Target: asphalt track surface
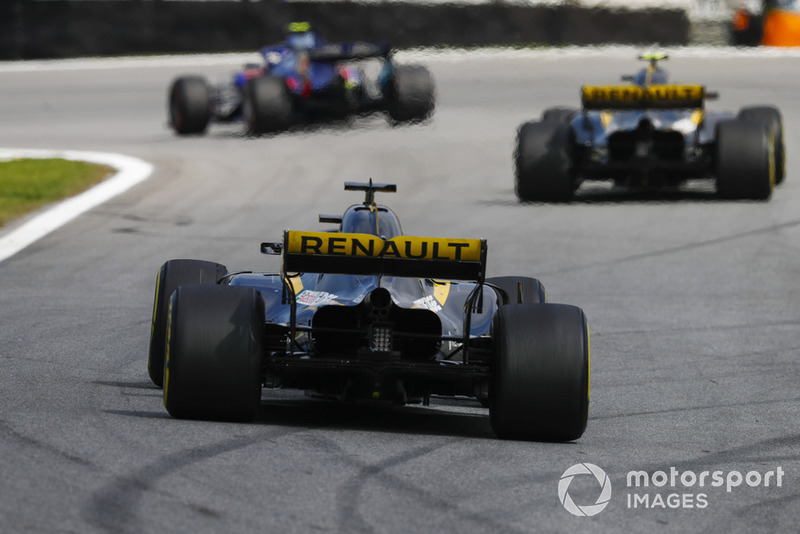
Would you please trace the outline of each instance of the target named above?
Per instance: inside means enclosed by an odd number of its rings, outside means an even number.
[[[797,358],[800,353],[800,160],[800,99],[797,95],[800,57],[676,51],[669,66],[678,81],[704,83],[722,95],[710,108],[735,110],[746,104],[774,103],[784,112],[789,176],[769,202],[718,202],[708,187],[653,193],[584,188],[570,205],[522,205],[513,194],[511,155],[516,127],[550,105],[575,103],[580,83],[611,83],[637,68],[633,49],[607,51],[493,56],[424,56],[439,83],[438,109],[429,125],[395,128],[376,118],[258,138],[243,137],[238,126],[213,127],[206,137],[177,138],[166,128],[165,99],[168,82],[178,73],[199,72],[220,80],[240,65],[232,59],[123,64],[118,68],[57,63],[0,66],[0,146],[118,152],[150,161],[156,170],[148,180],[83,215],[0,264],[0,532],[638,532],[789,532],[800,522],[800,400]],[[284,228],[315,229],[317,213],[337,213],[361,198],[342,189],[344,180],[397,182],[398,194],[379,196],[402,217],[406,234],[488,238],[490,275],[530,274],[544,281],[551,301],[578,304],[588,313],[592,335],[592,390],[589,426],[580,441],[562,444],[503,441],[493,438],[486,410],[471,401],[435,399],[430,407],[343,406],[315,401],[291,392],[266,392],[257,421],[251,425],[195,422],[170,419],[145,370],[155,276],[165,259],[187,257],[219,261],[232,269],[278,270],[277,260],[259,254],[259,241],[279,239]],[[557,489],[565,469],[587,461],[607,471],[613,490],[607,508],[593,517],[574,517],[560,504]],[[671,471],[683,472],[721,471],[724,477],[783,470],[782,485],[725,487],[699,486],[627,487],[628,471]],[[577,476],[567,489],[576,505],[595,504],[601,488],[592,476]],[[647,494],[651,503],[675,493],[702,507],[629,507],[630,498]]]

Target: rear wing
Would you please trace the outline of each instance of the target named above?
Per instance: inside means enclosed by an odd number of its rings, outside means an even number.
[[[644,87],[633,85],[616,85],[614,86],[583,86],[581,90],[581,102],[584,109],[589,110],[607,109],[614,110],[658,109],[693,108],[703,108],[704,100],[712,95],[706,92],[705,87],[701,85],[655,85]]]
[[[463,338],[446,339],[460,342],[464,363],[468,363],[471,317],[474,311],[480,314],[485,276],[487,244],[484,239],[453,239],[429,237],[399,236],[386,240],[371,234],[285,231],[283,243],[261,243],[262,253],[283,255],[284,302],[290,304],[289,336],[290,352],[294,352],[296,333],[301,330],[308,331],[310,327],[297,324],[297,298],[290,278],[304,272],[338,274],[411,277],[453,280],[469,280],[477,282],[467,298],[464,307]]]
[[[353,42],[349,43],[329,44],[308,50],[309,60],[317,62],[332,62],[378,58],[388,58],[391,52],[390,46],[365,42]]]
[[[389,239],[383,239],[370,234],[285,231],[283,246],[283,273],[305,272],[339,274],[412,277],[483,282],[486,270],[487,245],[485,239],[456,239],[429,237],[399,236]]]

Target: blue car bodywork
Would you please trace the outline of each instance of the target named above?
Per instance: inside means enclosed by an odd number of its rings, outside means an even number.
[[[383,45],[359,42],[351,43],[328,44],[313,32],[289,35],[285,43],[263,47],[260,51],[264,65],[250,65],[242,71],[234,75],[233,84],[242,92],[250,79],[267,74],[286,79],[288,88],[297,96],[308,98],[313,92],[323,92],[341,79],[349,89],[355,89],[363,85],[362,73],[358,68],[348,65],[336,64],[347,60],[376,58],[389,59],[390,49]],[[379,84],[385,84],[391,75],[391,62],[385,61],[378,80]]]
[[[398,65],[393,61],[391,49],[386,45],[359,41],[340,43],[326,43],[310,30],[290,34],[283,43],[264,47],[260,51],[263,61],[246,65],[227,82],[212,87],[202,76],[182,76],[175,79],[170,88],[168,100],[171,126],[178,135],[203,134],[210,122],[244,121],[250,134],[270,133],[286,129],[294,124],[344,118],[375,112],[385,112],[392,124],[420,122],[431,116],[435,105],[435,84],[428,69],[419,65]]]

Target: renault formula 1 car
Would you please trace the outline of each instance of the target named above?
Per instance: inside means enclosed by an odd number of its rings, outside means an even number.
[[[286,231],[281,242],[261,243],[262,253],[282,255],[282,272],[229,272],[223,264],[194,260],[170,260],[163,265],[157,277],[148,364],[150,379],[162,388],[166,410],[175,418],[251,421],[259,410],[262,388],[297,388],[316,398],[401,404],[428,403],[432,395],[473,397],[489,408],[491,424],[498,437],[561,441],[579,439],[586,427],[589,401],[589,336],[585,314],[576,306],[546,303],[544,287],[538,280],[522,276],[486,278],[487,245],[485,240],[405,236],[396,215],[388,207],[374,203],[375,192],[396,192],[396,185],[345,183],[345,190],[366,192],[365,203],[351,206],[340,216],[320,216],[320,221],[338,224],[338,231]]]
[[[667,56],[660,54],[642,55],[650,64],[636,75],[623,77],[631,85],[583,86],[581,90],[582,110],[560,107],[545,110],[540,121],[524,123],[518,130],[515,152],[516,193],[521,201],[569,201],[583,180],[612,180],[616,185],[638,187],[676,186],[688,179],[715,179],[718,195],[731,199],[769,199],[775,184],[781,183],[785,175],[785,163],[782,119],[779,110],[771,106],[745,107],[736,114],[728,112],[710,112],[704,109],[704,101],[717,96],[701,85],[670,85],[667,72],[656,64]]]
[[[423,121],[432,114],[435,106],[435,86],[431,74],[425,67],[417,65],[398,65],[393,61],[391,49],[385,45],[363,42],[326,44],[304,23],[294,23],[284,43],[262,48],[263,64],[249,64],[228,83],[212,86],[201,76],[180,76],[172,82],[168,97],[169,123],[177,135],[205,133],[210,121],[221,122],[244,121],[248,132],[254,134],[274,132],[286,129],[296,123],[344,118],[374,112],[385,112],[393,124]],[[369,78],[365,73],[368,62],[377,63],[377,79]]]

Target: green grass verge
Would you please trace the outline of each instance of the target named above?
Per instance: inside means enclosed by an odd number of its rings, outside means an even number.
[[[0,226],[13,219],[35,210],[45,205],[80,193],[103,180],[116,171],[111,167],[73,160],[55,159],[18,159],[0,162]]]

